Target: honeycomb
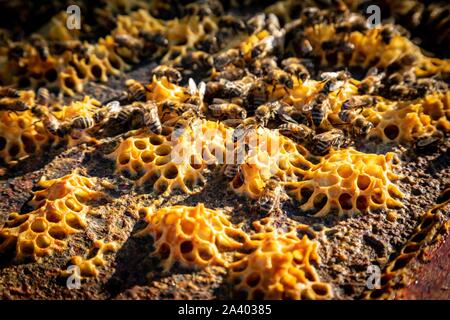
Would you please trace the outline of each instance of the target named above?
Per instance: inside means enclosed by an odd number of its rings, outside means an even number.
[[[47,148],[51,147],[62,140],[60,137],[54,135],[47,130],[43,121],[40,119],[30,110],[13,112],[6,110],[0,111],[0,159],[7,165],[14,165],[32,155],[40,154]],[[67,105],[58,106],[58,110],[53,111],[47,107],[45,112],[51,112],[61,124],[68,123],[76,117],[92,117],[95,112],[100,106],[100,102],[85,95],[82,101],[74,101]],[[64,138],[69,146],[73,146],[85,142],[96,142],[95,138],[91,136],[89,130],[74,130]],[[30,91],[20,91],[22,96],[16,99],[25,103],[30,106],[35,106],[34,92]]]
[[[63,177],[51,180],[40,180],[37,186],[43,189],[36,191],[28,204],[32,211],[22,214],[16,212],[11,214],[0,232],[1,243],[0,248],[1,253],[12,248],[15,249],[15,260],[20,261],[26,259],[32,259],[37,260],[54,252],[64,249],[70,236],[82,230],[86,227],[85,217],[90,211],[89,202],[105,196],[101,192],[94,190],[95,181],[91,178],[84,177],[76,173],[72,173]]]
[[[321,65],[333,65],[342,67],[349,66],[362,66],[366,68],[375,67],[382,69],[386,68],[393,62],[401,58],[406,53],[414,55],[417,59],[414,65],[416,74],[423,77],[444,74],[450,72],[450,63],[446,60],[425,56],[417,46],[404,36],[397,34],[393,35],[392,40],[386,45],[382,40],[381,31],[381,27],[375,27],[368,30],[364,33],[357,31],[351,32],[349,35],[345,34],[340,35],[336,33],[335,25],[331,24],[319,24],[305,28],[305,36],[310,42],[314,49],[318,54],[321,60]],[[333,40],[341,40],[348,36],[346,40],[354,46],[354,50],[349,55],[342,52],[337,53],[337,57],[332,60],[328,61],[326,52],[322,50],[321,46],[324,41]]]
[[[18,298],[17,281],[33,291],[31,298],[112,298],[141,289],[145,298],[158,299],[185,295],[189,298],[320,299],[395,298],[398,289],[408,285],[413,262],[448,235],[449,225],[442,200],[421,217],[419,207],[430,208],[449,176],[447,156],[450,110],[448,42],[448,4],[414,0],[372,1],[382,8],[382,24],[372,28],[368,25],[367,1],[355,0],[322,1],[309,0],[229,1],[208,0],[170,1],[117,0],[101,1],[73,0],[81,8],[82,22],[80,30],[68,30],[66,1],[43,4],[13,0],[1,7],[5,17],[0,34],[0,200],[0,221],[7,220],[0,230],[0,264],[12,264],[0,270],[0,296]],[[79,267],[81,276],[93,284],[71,292],[53,278],[54,274],[33,272],[62,261]],[[369,261],[384,270],[380,290],[366,291],[366,268]],[[30,179],[59,175],[56,170],[73,173],[54,180],[41,179],[31,201],[20,203],[31,187]],[[51,256],[81,236],[94,242],[86,253],[75,244],[60,257]],[[146,250],[152,249],[163,270],[148,265]],[[94,201],[105,197],[110,200],[92,219]],[[138,216],[144,216],[148,225],[133,238]],[[110,266],[107,253],[119,251]],[[34,277],[42,274],[42,286],[36,287]],[[17,267],[28,259],[39,262]],[[222,285],[226,273],[230,290]],[[144,236],[153,237],[153,248]],[[370,98],[358,106],[358,98]],[[96,184],[109,191],[101,193]]]
[[[175,188],[187,193],[192,193],[195,186],[203,183],[205,179],[203,173],[208,164],[217,163],[221,157],[225,157],[226,143],[225,138],[227,134],[225,126],[216,122],[200,120],[188,127],[182,135],[176,137],[170,127],[165,127],[161,135],[150,133],[141,133],[126,139],[111,153],[105,156],[115,162],[116,172],[134,180],[135,184],[139,186],[144,184],[152,186],[158,193],[171,193]]]
[[[419,137],[427,135],[432,135],[439,131],[446,133],[450,131],[449,113],[450,93],[437,93],[428,95],[423,98],[410,101],[401,101],[397,102],[386,100],[378,102],[375,108],[368,108],[363,111],[363,116],[369,121],[374,124],[375,128],[369,134],[369,138],[375,136],[379,138],[384,142],[389,142],[396,141],[402,143],[410,143],[416,141]]]
[[[51,143],[51,139],[41,122],[37,122],[38,119],[34,116],[30,110],[14,112],[6,110],[0,110],[0,158],[6,165],[12,165],[26,158],[32,154],[40,152],[45,145]],[[30,91],[22,91],[21,96],[18,100],[30,105],[34,104],[34,92]]]
[[[316,216],[323,216],[335,211],[339,216],[365,212],[374,209],[402,207],[402,202],[398,200],[405,196],[393,182],[400,177],[393,172],[396,166],[393,152],[385,155],[368,154],[359,152],[350,148],[331,151],[327,156],[323,157],[319,163],[306,172],[303,181],[285,183],[288,194],[302,203],[300,207],[302,211],[311,212]]]
[[[321,282],[314,265],[321,262],[317,253],[317,243],[304,236],[301,240],[293,233],[282,234],[272,233],[259,233],[252,236],[254,251],[249,254],[241,254],[230,266],[229,280],[232,284],[234,293],[239,299],[264,300],[295,300],[312,299],[317,300],[328,299],[333,296],[332,290],[329,284]]]
[[[312,167],[312,163],[308,159],[309,153],[303,146],[296,144],[291,140],[283,136],[277,132],[265,129],[258,130],[254,135],[247,136],[248,142],[251,147],[242,164],[239,164],[241,173],[237,174],[230,183],[231,189],[238,194],[244,196],[254,199],[258,198],[263,190],[266,181],[272,177],[277,177],[282,181],[293,181],[302,180],[304,175],[308,169]]]
[[[70,262],[74,265],[79,267],[80,271],[80,276],[83,278],[94,277],[98,277],[99,273],[98,267],[102,267],[106,265],[106,262],[104,258],[105,255],[110,253],[115,252],[119,249],[118,243],[114,242],[106,242],[102,240],[95,240],[92,247],[88,252],[87,257],[77,256],[73,256]],[[63,271],[63,276],[66,275]]]
[[[215,265],[226,266],[228,263],[222,252],[225,250],[236,250],[243,247],[247,240],[247,234],[232,225],[228,218],[223,212],[206,208],[201,202],[195,207],[177,206],[162,208],[154,212],[148,208],[141,209],[145,215],[145,219],[148,224],[146,228],[138,233],[139,236],[151,235],[154,240],[154,245],[155,251],[151,254],[158,256],[161,260],[162,267],[167,273],[177,262],[182,268],[195,269],[201,269],[211,265]]]

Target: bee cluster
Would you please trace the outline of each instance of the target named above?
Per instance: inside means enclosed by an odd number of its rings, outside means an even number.
[[[403,195],[394,182],[400,178],[393,173],[393,154],[377,155],[356,150],[377,150],[380,144],[401,144],[417,153],[441,143],[450,130],[450,61],[432,56],[409,38],[424,28],[441,32],[438,42],[444,46],[449,38],[448,17],[434,5],[427,6],[417,1],[379,1],[402,25],[386,21],[376,26],[370,26],[362,10],[366,1],[337,0],[325,1],[220,1],[216,0],[178,1],[116,1],[99,2],[81,30],[70,32],[64,28],[66,14],[57,14],[37,32],[19,39],[6,30],[0,31],[0,165],[13,172],[13,165],[63,141],[71,147],[88,141],[108,159],[115,161],[116,170],[137,185],[150,184],[153,190],[166,195],[176,188],[188,194],[206,181],[206,169],[220,164],[220,173],[233,191],[252,201],[251,209],[268,217],[281,210],[281,203],[290,197],[301,203],[300,210],[322,218],[337,209],[337,216],[401,206]],[[85,92],[87,82],[110,82],[111,77],[124,77],[134,66],[148,68],[150,79],[128,79],[108,97],[99,100],[86,96],[80,101],[76,95]],[[180,164],[170,158],[177,144],[189,145],[188,136],[193,135],[197,125],[202,133],[214,127],[218,133],[209,141],[199,141],[209,158],[189,149],[191,158]],[[300,245],[309,246],[306,240],[284,238],[277,235],[260,240],[259,251],[277,242],[288,260],[293,259],[287,251]],[[218,157],[230,144],[233,153],[246,155],[243,160],[219,164]],[[319,298],[330,298],[330,286],[319,282],[317,290]],[[248,281],[240,285],[250,298],[258,297],[258,291],[247,287]],[[254,139],[267,142],[267,149],[250,145]],[[258,13],[248,13],[249,5],[258,6]],[[311,287],[305,287],[303,295],[312,296]],[[87,1],[78,1],[81,8],[89,8]],[[286,295],[301,299],[296,291]],[[279,293],[268,293],[266,297],[279,297]],[[275,144],[281,147],[275,155]],[[291,282],[293,288],[301,281]]]

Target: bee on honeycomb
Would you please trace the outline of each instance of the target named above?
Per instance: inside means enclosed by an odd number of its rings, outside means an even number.
[[[256,130],[256,133],[248,137],[252,137],[253,142],[249,141],[251,146],[243,161],[239,165],[240,169],[238,174],[230,181],[230,186],[237,194],[246,196],[252,199],[256,199],[261,195],[267,180],[274,176],[279,178],[282,182],[301,180],[306,172],[313,164],[309,161],[310,154],[305,148],[280,134],[276,132],[266,129]]]

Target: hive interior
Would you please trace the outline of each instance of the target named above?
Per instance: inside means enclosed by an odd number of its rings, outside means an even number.
[[[0,91],[10,88],[17,89],[17,96],[0,96],[0,175],[13,178],[20,165],[28,166],[32,158],[43,158],[63,143],[65,151],[88,155],[79,166],[86,166],[88,174],[81,175],[77,169],[50,180],[40,180],[24,212],[12,212],[0,231],[0,253],[11,252],[16,263],[29,259],[41,262],[43,257],[65,251],[74,234],[87,234],[87,216],[97,200],[104,197],[112,208],[124,199],[138,199],[137,194],[146,194],[149,198],[128,209],[141,216],[148,226],[134,235],[142,238],[164,276],[181,269],[198,271],[221,267],[226,273],[227,298],[258,299],[340,299],[336,284],[331,282],[319,254],[328,251],[323,246],[327,218],[362,220],[374,213],[382,220],[390,210],[397,210],[402,215],[411,194],[401,188],[401,171],[410,161],[420,141],[431,141],[424,149],[446,144],[450,125],[449,60],[422,49],[406,31],[385,21],[380,25],[362,30],[338,31],[352,19],[367,19],[362,10],[364,1],[340,1],[337,7],[313,1],[269,1],[267,6],[249,0],[241,9],[236,1],[196,1],[189,4],[118,0],[99,5],[94,11],[98,17],[86,23],[81,30],[70,31],[64,26],[68,15],[63,11],[21,40],[10,30],[0,30]],[[448,218],[436,213],[447,201],[425,212],[401,250],[384,264],[381,289],[363,291],[359,298],[393,298],[409,262],[448,229]],[[433,3],[426,6],[416,1],[383,1],[392,14],[414,35],[430,29],[438,33],[437,47],[450,43],[450,30],[442,30],[449,19],[432,23],[428,20],[437,9]],[[91,248],[68,259],[68,263],[79,266],[83,279],[101,277],[100,270],[125,244],[107,237],[93,240]],[[297,140],[282,134],[278,127],[286,121],[284,112],[301,118],[288,121],[305,124],[315,136],[336,130],[342,132],[344,142],[319,155],[314,152],[316,146],[310,138]],[[349,99],[364,96],[376,98],[374,105],[352,110],[371,129],[366,136],[356,135],[356,122],[345,123],[339,116]],[[281,187],[280,202],[264,221],[254,209],[274,178]],[[220,180],[233,199],[233,210],[203,201],[201,194]],[[208,108],[216,99],[224,104],[234,104],[246,110],[245,120],[212,115]],[[308,72],[306,79],[287,73],[287,80],[271,74],[283,75],[283,58],[298,58]],[[386,73],[381,86],[370,93],[361,94],[360,89],[371,68]],[[409,93],[401,99],[392,93],[389,78],[397,72],[403,77],[411,70],[413,79],[401,79]],[[320,76],[322,72],[349,71],[340,88],[326,92],[329,82]],[[273,110],[266,124],[258,123],[258,107],[275,102],[282,103],[289,108]],[[179,71],[183,79],[179,82],[152,74],[150,66],[164,66]],[[109,114],[109,100],[118,100],[121,110],[131,107],[142,112],[142,119],[121,113]],[[148,103],[156,104],[161,133],[152,132],[153,121],[144,110]],[[106,183],[105,176],[111,179],[115,195],[107,198],[96,184]],[[71,129],[60,135],[52,133],[46,118]],[[236,142],[234,132],[248,120],[252,120],[243,139]],[[307,230],[319,223],[324,231],[310,236],[301,236],[305,221]],[[49,103],[39,103],[38,88],[50,89]],[[73,120],[79,117],[94,123],[87,128],[73,128]],[[325,91],[328,107],[317,111],[316,98]],[[412,11],[421,9],[420,25],[413,25],[408,19]],[[324,45],[333,41],[348,48],[327,50]],[[133,91],[138,87],[144,91],[142,101],[135,101]],[[147,74],[135,78],[129,72],[143,69]],[[392,34],[387,44],[384,29],[393,26]],[[319,126],[313,122],[319,111],[324,113]],[[232,166],[236,167],[235,175],[228,177],[224,174]],[[106,163],[112,164],[113,169],[97,176],[97,171],[106,171]],[[419,80],[429,80],[432,84],[425,90]],[[93,121],[99,112],[107,112],[107,117]],[[223,65],[218,62],[225,53],[231,54]],[[269,220],[273,228],[256,228]],[[268,58],[276,67],[261,66]],[[111,123],[120,134],[106,130]],[[247,150],[243,158],[236,159],[241,149]],[[248,5],[259,8],[247,14]],[[216,90],[202,92],[202,85]],[[83,8],[89,7],[84,0],[78,2]],[[310,52],[303,47],[305,43],[311,44]],[[130,117],[120,124],[120,116]],[[51,165],[41,170],[54,170]]]

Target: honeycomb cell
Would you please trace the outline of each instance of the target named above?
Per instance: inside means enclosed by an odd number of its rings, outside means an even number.
[[[336,209],[339,215],[351,215],[375,209],[401,207],[402,203],[398,200],[405,196],[394,183],[399,177],[393,171],[397,165],[393,163],[394,153],[389,153],[385,155],[367,154],[351,149],[333,150],[316,165],[306,172],[303,181],[293,182],[287,182],[286,187],[288,194],[301,203],[300,209],[312,213],[317,216],[323,216]],[[327,169],[323,173],[323,168]]]
[[[201,269],[211,265],[215,265],[226,266],[228,263],[223,255],[223,251],[236,250],[243,247],[248,239],[248,236],[238,228],[234,227],[223,212],[206,208],[201,202],[195,207],[177,206],[162,208],[154,212],[148,208],[142,210],[146,215],[145,219],[148,224],[146,228],[138,233],[139,237],[149,235],[153,237],[154,241],[154,249],[152,256],[158,256],[161,260],[161,264],[165,272],[168,272],[176,262],[182,267],[190,269]]]
[[[66,245],[69,236],[85,228],[86,224],[85,217],[90,207],[84,201],[91,201],[104,197],[103,193],[94,190],[95,180],[73,173],[57,179],[49,180],[42,180],[37,184],[42,190],[36,191],[28,204],[32,211],[22,214],[12,213],[0,232],[0,239],[4,240],[0,244],[0,253],[10,249],[15,250],[15,260],[20,261],[26,258],[36,260],[51,253],[56,250],[62,250]],[[76,205],[77,211],[67,205],[69,203]],[[81,203],[79,199],[84,199]]]
[[[300,240],[294,233],[280,234],[273,232],[255,234],[251,238],[253,251],[249,254],[239,253],[236,261],[230,264],[229,273],[229,281],[232,286],[235,297],[242,299],[291,300],[312,299],[328,299],[333,296],[331,286],[321,281],[313,264],[319,264],[320,260],[317,251],[317,243],[310,240],[305,236]]]

